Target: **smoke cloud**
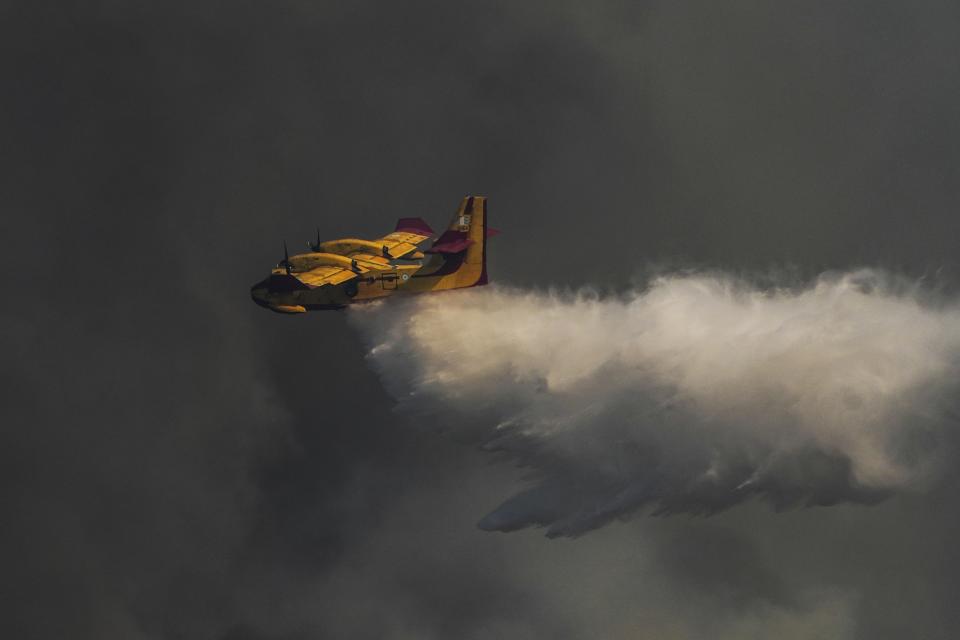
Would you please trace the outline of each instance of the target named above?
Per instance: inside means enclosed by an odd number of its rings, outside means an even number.
[[[655,514],[712,514],[759,496],[776,509],[847,502],[873,504],[901,491],[922,490],[937,479],[954,430],[960,336],[960,309],[923,287],[877,270],[825,274],[804,287],[760,287],[724,274],[675,274],[654,278],[645,289],[620,297],[604,297],[589,291],[571,293],[535,292],[495,287],[385,302],[352,311],[350,317],[369,342],[369,358],[408,419],[442,426],[456,437],[473,441],[528,468],[529,486],[479,520],[482,529],[508,531],[533,526],[546,527],[547,536],[575,536],[646,509]]]

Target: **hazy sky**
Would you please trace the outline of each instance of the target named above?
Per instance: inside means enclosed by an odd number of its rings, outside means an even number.
[[[489,249],[491,279],[522,290],[585,287],[621,293],[653,270],[697,267],[741,274],[783,272],[803,281],[823,271],[878,266],[949,291],[957,290],[960,186],[960,8],[949,2],[595,2],[410,2],[113,2],[0,3],[3,75],[0,258],[9,286],[2,307],[0,470],[3,510],[1,636],[15,638],[293,640],[323,638],[952,638],[959,623],[957,468],[949,454],[938,478],[873,506],[831,506],[778,512],[752,501],[712,517],[639,515],[572,539],[548,539],[536,528],[504,534],[477,529],[477,522],[525,485],[522,470],[440,424],[401,415],[365,355],[372,336],[359,334],[342,312],[280,317],[252,304],[248,290],[280,257],[282,239],[297,247],[315,234],[377,236],[408,215],[442,226],[467,192],[489,196],[490,224],[504,231]]]

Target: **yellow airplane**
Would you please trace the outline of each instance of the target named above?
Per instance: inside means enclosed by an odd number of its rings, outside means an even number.
[[[320,242],[319,229],[316,243],[307,243],[312,251],[290,257],[284,244],[284,258],[267,278],[251,287],[251,297],[257,304],[279,313],[303,313],[309,310],[341,309],[350,304],[402,293],[421,293],[485,285],[488,281],[486,266],[486,238],[499,233],[487,226],[487,198],[482,196],[469,196],[464,198],[448,229],[423,252],[417,246],[434,236],[433,230],[421,218],[403,218],[398,221],[395,231],[374,241],[351,238]]]

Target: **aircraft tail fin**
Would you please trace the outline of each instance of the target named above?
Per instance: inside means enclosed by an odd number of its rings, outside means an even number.
[[[488,281],[486,262],[486,238],[497,233],[487,227],[487,198],[483,196],[467,196],[462,201],[457,212],[446,229],[424,253],[431,256],[422,273],[418,273],[415,277],[423,287],[432,290],[450,289],[486,285]]]
[[[485,285],[488,281],[486,265],[486,240],[488,236],[487,217],[487,198],[483,196],[468,196],[463,199],[457,212],[447,228],[425,253],[432,254],[441,254],[451,266],[456,265],[457,279],[454,288]]]

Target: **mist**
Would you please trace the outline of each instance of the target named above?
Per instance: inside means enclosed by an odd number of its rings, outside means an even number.
[[[350,318],[370,344],[368,357],[410,422],[433,424],[526,467],[528,486],[479,520],[482,529],[506,531],[532,526],[546,527],[547,536],[575,536],[646,509],[657,516],[675,513],[712,514],[757,497],[778,509],[849,502],[874,505],[899,491],[922,491],[936,481],[956,427],[957,366],[960,361],[960,311],[953,302],[913,282],[875,269],[825,274],[806,286],[760,287],[730,275],[689,273],[658,276],[641,290],[619,296],[601,296],[594,292],[542,292],[496,287],[380,304],[351,312]]]

